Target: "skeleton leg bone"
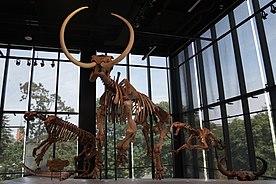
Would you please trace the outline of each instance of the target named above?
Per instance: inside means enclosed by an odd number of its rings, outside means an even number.
[[[161,128],[160,129],[158,132],[160,134],[159,136],[159,140],[157,144],[155,145],[154,152],[154,159],[156,173],[155,171],[155,179],[160,180],[164,178],[164,171],[162,162],[161,157],[162,145],[164,137],[166,136],[168,131],[164,128],[161,126],[161,122],[159,122],[160,126],[159,125],[157,126]]]
[[[127,121],[128,125],[126,131],[126,135],[124,139],[117,145],[117,158],[115,162],[115,163],[117,166],[123,163],[127,162],[127,156],[126,158],[128,148],[130,143],[131,142],[135,139],[136,129],[136,123],[132,118],[132,101],[130,100],[126,100],[124,103],[126,109],[127,117]]]

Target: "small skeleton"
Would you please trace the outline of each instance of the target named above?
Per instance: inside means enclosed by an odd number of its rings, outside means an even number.
[[[92,72],[90,76],[90,81],[93,82],[99,77],[102,81],[105,87],[105,91],[100,100],[100,106],[97,110],[96,116],[98,131],[96,137],[98,153],[96,157],[94,170],[86,176],[94,178],[99,177],[99,173],[102,166],[102,153],[101,155],[104,137],[104,120],[106,116],[109,122],[115,123],[116,122],[127,122],[126,134],[125,138],[117,145],[117,157],[115,163],[117,165],[121,164],[127,161],[127,151],[130,143],[134,140],[136,132],[136,126],[139,124],[143,126],[143,132],[146,142],[149,156],[153,156],[156,171],[155,174],[155,179],[162,179],[164,174],[163,167],[161,160],[161,152],[163,139],[167,134],[166,124],[170,124],[170,115],[165,111],[156,105],[145,95],[139,92],[131,85],[127,79],[118,82],[119,78],[119,74],[116,80],[111,79],[110,73],[114,65],[118,63],[128,54],[132,47],[134,40],[134,32],[132,26],[127,20],[120,16],[115,14],[112,14],[123,21],[128,27],[130,32],[130,38],[127,46],[121,55],[114,59],[110,56],[101,56],[93,55],[90,63],[77,61],[69,52],[66,47],[64,39],[64,34],[67,23],[75,14],[88,7],[82,7],[71,13],[64,21],[60,31],[60,42],[62,50],[68,59],[78,66],[85,68],[92,68]],[[152,116],[156,120],[156,124],[153,128],[153,132],[159,136],[159,139],[152,152],[148,134],[150,126],[147,122],[148,116]]]
[[[221,140],[218,140],[214,134],[207,128],[201,128],[203,129],[195,128],[185,123],[179,122],[173,122],[170,128],[171,133],[173,133],[173,128],[176,128],[174,135],[176,136],[178,135],[180,130],[183,129],[188,132],[190,134],[185,144],[184,144],[176,150],[173,150],[173,152],[177,153],[182,150],[185,149],[199,149],[208,150],[210,147],[211,146],[215,148],[216,149],[223,150],[225,146],[223,145]],[[195,139],[200,143],[199,145],[195,145],[191,144],[191,142],[194,138]]]
[[[75,125],[69,122],[63,120],[55,116],[50,116],[46,117],[45,115],[39,114],[35,112],[26,112],[24,115],[24,119],[29,121],[33,121],[35,116],[36,117],[43,121],[44,121],[44,125],[48,134],[48,135],[47,139],[43,140],[37,147],[33,149],[33,155],[35,158],[36,156],[35,161],[38,167],[43,158],[43,157],[46,152],[53,143],[60,141],[70,141],[78,139],[80,145],[84,145],[85,148],[89,143],[90,148],[91,147],[95,147],[95,138],[91,133],[79,128]],[[97,153],[96,149],[93,149],[94,153],[91,153],[94,157]],[[78,172],[77,168],[75,172]]]
[[[219,159],[217,163],[218,170],[224,175],[230,177],[238,177],[236,178],[240,181],[251,181],[256,180],[259,176],[263,175],[266,171],[268,166],[266,161],[263,159],[259,157],[255,157],[258,159],[262,161],[262,167],[259,171],[255,172],[251,171],[227,171],[223,169],[221,162],[226,159],[225,158],[224,156],[223,158]]]

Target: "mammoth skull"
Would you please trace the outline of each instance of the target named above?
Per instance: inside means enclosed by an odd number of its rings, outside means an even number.
[[[268,166],[267,167],[267,162],[263,159],[259,157],[255,157],[258,159],[262,161],[262,167],[259,171],[255,172],[251,171],[228,171],[224,170],[221,164],[222,161],[226,159],[225,158],[221,158],[217,163],[218,170],[224,175],[230,177],[238,177],[236,178],[240,181],[251,181],[256,180],[259,176],[263,175],[266,171]]]
[[[90,76],[90,81],[93,81],[92,82],[96,80],[98,76],[103,75],[109,75],[110,71],[114,65],[120,62],[130,51],[133,45],[134,39],[134,31],[131,25],[126,19],[119,15],[112,13],[110,14],[120,19],[126,24],[128,28],[130,33],[130,37],[127,46],[123,52],[115,59],[114,59],[110,56],[99,56],[93,55],[91,58],[91,62],[83,62],[79,61],[76,59],[69,53],[64,40],[64,34],[66,26],[70,19],[76,14],[82,10],[88,8],[87,6],[84,7],[78,8],[78,9],[74,11],[69,15],[67,17],[64,21],[61,27],[60,32],[60,44],[63,51],[67,58],[72,62],[78,66],[79,66],[83,68],[93,68],[92,72]]]

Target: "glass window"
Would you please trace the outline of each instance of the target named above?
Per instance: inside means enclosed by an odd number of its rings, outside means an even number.
[[[0,48],[0,57],[6,56],[7,49],[3,48]]]
[[[210,121],[210,129],[213,134],[214,132],[214,134],[218,140],[222,140],[223,142],[223,130],[222,121],[220,120],[213,120],[215,121]],[[213,164],[215,168],[214,173],[215,171],[215,175],[214,178],[217,179],[227,179],[227,177],[219,172],[217,168],[217,162],[215,158],[213,161]],[[221,158],[224,156],[224,152],[218,151],[218,157]]]
[[[218,42],[219,54],[221,66],[223,82],[225,96],[225,100],[226,99],[236,96],[240,94],[239,91],[240,91],[239,87],[237,71],[234,53],[233,49],[232,40],[230,35],[228,35],[222,39]]]
[[[184,51],[181,51],[177,56],[178,65],[182,64],[185,60]]]
[[[262,95],[253,96],[248,98],[249,108],[251,113],[253,112],[265,110],[266,109],[267,111],[267,109],[268,104],[266,103],[270,101],[268,101],[269,99],[268,94],[260,94]]]
[[[134,67],[130,67],[130,82],[134,87],[136,90],[146,95],[148,95],[148,85],[147,74],[147,70],[146,68]]]
[[[221,115],[220,106],[215,106],[217,107],[210,107],[208,110],[209,116],[209,120],[212,120],[221,118]]]
[[[80,60],[80,53],[70,53],[75,59]],[[63,52],[60,52],[60,59],[63,60],[68,60],[68,59]],[[100,53],[99,56],[100,54],[104,55],[104,53]],[[88,62],[87,60],[86,62]]]
[[[180,89],[182,109],[180,110],[183,112],[188,110],[188,100],[187,83],[186,70],[186,65],[184,64],[179,67],[179,75]]]
[[[146,66],[147,64],[147,59],[143,60],[142,61],[143,56],[141,55],[130,55],[130,65],[139,65]]]
[[[167,74],[167,70],[163,69],[151,69],[151,83],[152,101],[155,103],[168,103],[168,91]],[[166,110],[169,112],[169,111],[168,107]]]
[[[58,95],[59,97],[57,102],[58,104],[57,110],[59,111],[72,112],[72,111],[77,112],[79,111],[79,76],[80,68],[75,66],[70,62],[60,62],[59,80],[58,91]]]
[[[205,79],[206,84],[207,98],[208,104],[216,102],[219,98],[218,93],[217,79],[215,66],[213,52],[212,47],[209,47],[209,48],[202,52],[203,56],[203,60]]]
[[[247,92],[250,92],[264,87],[265,80],[264,77],[262,69],[263,68],[262,64],[262,60],[259,48],[260,48],[259,44],[256,39],[257,33],[254,28],[253,24],[254,23],[249,21],[237,29],[238,36],[240,49],[241,53],[243,68],[245,79]],[[241,13],[238,12],[240,11],[244,11],[248,14],[248,10],[245,6],[243,9],[238,9],[240,10],[235,11],[235,17],[238,17]]]
[[[244,124],[243,116],[239,116],[239,117],[232,118],[228,118],[228,124],[230,140],[231,153],[233,170],[235,171],[244,170],[250,170],[248,154],[246,135]]]
[[[275,158],[276,154],[275,146],[275,139],[273,142],[273,137],[271,131],[273,129],[273,125],[274,124],[270,123],[269,116],[267,111],[263,112],[259,112],[254,114],[251,114],[252,130],[255,148],[255,152],[256,156],[263,158],[270,166],[266,172],[265,175],[266,176],[274,177],[276,173],[276,162]],[[261,166],[257,167],[261,169]],[[257,158],[258,163],[260,163]]]
[[[118,72],[120,72],[120,74],[118,82],[122,81],[122,80],[127,78],[126,73],[126,66],[115,65],[113,68],[113,69],[110,74],[110,75],[113,80],[114,78],[116,82],[118,76]]]
[[[240,100],[237,101],[231,102],[230,102],[226,104],[227,114],[229,116],[234,116],[242,114],[242,105]]]
[[[222,19],[215,25],[217,34],[217,38],[218,38],[222,35],[226,33],[226,32],[230,30],[230,26],[228,16],[226,16]]]
[[[262,7],[271,2],[271,0],[259,0],[260,7]]]
[[[27,60],[20,60],[20,65],[16,65],[15,60],[13,59],[9,59],[9,69],[7,79],[7,85],[5,97],[4,110],[19,110],[26,111],[27,109],[27,98],[28,92],[29,72],[30,68],[27,64]]]
[[[276,46],[276,35],[275,31],[276,27],[276,16],[270,13],[269,14],[268,18],[264,21],[262,22],[264,23],[265,33],[269,49],[270,58],[272,66],[273,71],[274,81],[276,78],[276,54],[275,50]]]
[[[10,52],[10,56],[26,57],[32,57],[32,53],[33,53],[31,49],[27,50],[19,49],[11,49]]]
[[[150,66],[151,66],[166,67],[167,65],[167,59],[168,58],[164,57],[150,56]]]
[[[193,107],[196,108],[200,107],[199,92],[199,85],[197,69],[197,64],[195,58],[192,58],[189,62],[191,78],[192,91],[193,101]]]
[[[117,58],[120,54],[110,53],[106,54],[109,56],[112,56],[113,58],[113,60]],[[118,64],[126,64],[127,56],[123,58]],[[146,61],[146,60],[145,59],[145,61]]]
[[[201,48],[203,48],[207,46],[207,45],[211,43],[211,40],[210,42],[211,38],[211,34],[210,30],[208,30],[204,33],[203,33],[201,37],[204,38],[210,39],[210,40],[202,39],[201,40]]]
[[[31,91],[32,89],[31,104],[31,110],[34,111],[54,111],[55,109],[56,93],[56,81],[57,67],[50,67],[47,63],[45,67],[35,66],[34,65],[33,77],[33,81]],[[57,66],[57,63],[54,65]]]
[[[58,59],[58,52],[43,51],[35,51],[35,58],[39,58],[52,59]]]

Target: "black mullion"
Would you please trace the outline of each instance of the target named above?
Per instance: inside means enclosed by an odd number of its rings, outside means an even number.
[[[256,170],[256,166],[255,153],[253,138],[251,120],[249,113],[249,109],[248,98],[244,96],[241,100],[242,102],[244,122],[246,135],[247,143],[248,154],[250,163],[250,170]],[[235,59],[237,67],[238,77],[241,95],[245,95],[246,94],[246,90],[245,79],[243,70],[242,61],[239,44],[238,38],[237,31],[236,29],[233,29],[231,33],[233,44],[235,56]],[[231,28],[235,27],[235,21],[233,12],[230,12],[229,15],[230,26]]]

